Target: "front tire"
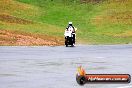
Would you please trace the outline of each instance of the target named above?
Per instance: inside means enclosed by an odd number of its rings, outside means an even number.
[[[65,46],[68,47],[68,37],[65,37]]]

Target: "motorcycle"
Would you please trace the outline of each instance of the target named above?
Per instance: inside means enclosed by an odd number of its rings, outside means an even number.
[[[65,45],[67,48],[70,44],[71,47],[73,47],[75,43],[75,33],[71,33],[73,32],[71,30],[67,30],[66,28],[64,35],[65,35]]]

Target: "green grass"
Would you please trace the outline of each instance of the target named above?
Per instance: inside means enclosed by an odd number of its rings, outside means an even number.
[[[78,28],[77,32],[77,36],[78,42],[81,42],[89,44],[119,44],[132,43],[132,38],[131,33],[128,34],[131,36],[120,35],[120,38],[114,35],[124,33],[129,30],[130,31],[132,30],[132,8],[131,6],[132,2],[131,0],[127,0],[123,2],[116,1],[110,0],[104,0],[104,2],[96,3],[85,3],[81,4],[78,0],[52,0],[54,1],[48,0],[13,0],[15,1],[11,2],[13,4],[5,4],[7,5],[5,8],[1,9],[2,12],[7,13],[16,17],[25,19],[35,22],[32,24],[23,25],[21,24],[12,24],[8,23],[0,22],[0,28],[3,29],[13,30],[17,30],[34,33],[51,35],[63,37],[63,33],[65,28],[66,27],[68,22],[71,21],[73,22],[74,26]],[[16,8],[18,3],[21,7]],[[1,4],[3,3],[2,1]]]

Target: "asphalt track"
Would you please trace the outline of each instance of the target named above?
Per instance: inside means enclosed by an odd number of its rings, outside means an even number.
[[[132,82],[128,84],[87,84],[83,86],[78,85],[76,82],[76,75],[77,71],[76,71],[78,66],[82,65],[86,72],[92,74],[92,73],[97,74],[124,74],[128,74],[132,75],[132,45],[77,45],[76,47],[72,47],[58,46],[54,47],[42,46],[35,46],[37,47],[29,46],[31,47],[23,46],[0,46],[0,88],[132,88]]]

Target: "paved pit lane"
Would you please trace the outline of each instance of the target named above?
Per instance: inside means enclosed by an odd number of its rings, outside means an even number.
[[[78,85],[76,81],[76,77],[77,69],[78,66],[82,65],[86,72],[90,74],[108,74],[106,73],[113,74],[128,74],[132,75],[132,45],[86,45],[88,46],[83,45],[79,45],[75,47],[55,46],[57,47],[39,46],[34,47],[30,46],[29,47],[23,46],[1,46],[0,49],[0,88],[132,88],[132,83],[126,84],[87,84],[83,86]]]

